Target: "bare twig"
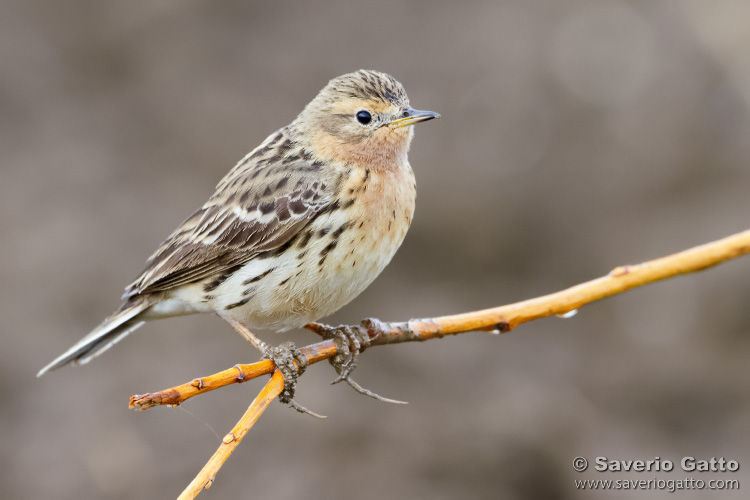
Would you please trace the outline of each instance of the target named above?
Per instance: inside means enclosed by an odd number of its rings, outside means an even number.
[[[220,446],[194,479],[180,495],[177,500],[193,499],[203,490],[210,488],[218,471],[270,403],[280,394],[284,386],[284,379],[280,371],[275,371],[271,378],[230,433],[224,437]]]
[[[590,303],[633,288],[678,275],[699,271],[736,257],[750,253],[750,229],[726,238],[641,264],[617,267],[606,276],[548,295],[512,304],[489,309],[428,319],[416,319],[405,322],[386,323],[371,319],[349,328],[365,330],[371,339],[371,346],[414,341],[423,341],[448,335],[480,330],[506,332],[525,322],[553,315],[561,315]],[[194,380],[188,383],[158,392],[132,396],[129,407],[142,410],[159,405],[177,405],[193,396],[235,383],[239,383],[274,371],[272,361],[265,360],[256,363],[239,365],[210,376]],[[337,352],[334,340],[327,340],[301,349],[311,364],[333,357]],[[321,334],[330,333],[331,327],[311,323],[307,328]]]
[[[168,405],[175,406],[196,395],[236,383],[241,383],[273,372],[275,368],[273,362],[269,360],[263,360],[252,364],[240,364],[228,369],[209,376],[195,379],[193,381],[158,392],[131,396],[129,407],[138,410],[143,410],[162,405]],[[326,341],[300,349],[307,358],[311,364],[330,358],[336,354],[336,344],[332,341]]]
[[[640,264],[617,267],[606,276],[548,295],[500,307],[443,317],[386,323],[373,319],[364,320],[360,326],[343,326],[335,328],[317,324],[306,325],[308,329],[327,337],[334,331],[348,329],[369,336],[371,346],[414,341],[423,341],[450,335],[482,330],[504,333],[525,322],[553,315],[563,315],[587,304],[636,287],[682,274],[699,271],[736,257],[750,253],[750,230],[726,238],[665,257]],[[261,414],[283,389],[284,378],[271,361],[265,360],[253,364],[242,365],[162,391],[131,397],[130,407],[143,410],[160,405],[178,405],[193,396],[235,383],[239,383],[273,372],[272,377],[235,427],[224,439],[220,447],[196,477],[177,500],[192,499],[211,485],[217,472]],[[335,340],[326,340],[300,349],[312,364],[337,355]]]

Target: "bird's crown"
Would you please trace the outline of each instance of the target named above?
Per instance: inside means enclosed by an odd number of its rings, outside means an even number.
[[[403,87],[396,79],[389,75],[381,72],[361,69],[357,71],[340,76],[331,80],[321,92],[322,96],[333,98],[349,98],[365,100],[376,100],[393,105],[398,108],[408,108],[409,100]]]

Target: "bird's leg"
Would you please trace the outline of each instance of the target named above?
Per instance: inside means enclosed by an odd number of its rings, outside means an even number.
[[[336,369],[338,376],[331,384],[335,384],[344,381],[356,391],[379,401],[398,404],[407,404],[406,402],[383,397],[369,390],[362,387],[351,378],[351,373],[357,366],[360,353],[370,346],[370,337],[366,328],[343,325],[335,327],[312,322],[304,327],[320,335],[325,339],[333,339],[337,347],[337,354],[328,361]]]
[[[364,351],[370,344],[369,336],[366,332],[362,333],[358,328],[353,328],[348,325],[344,325],[331,330],[328,338],[332,338],[335,342],[337,346],[337,354],[329,360],[339,375],[331,384],[335,384],[348,379],[353,371],[357,367],[360,353]]]
[[[259,351],[266,356],[270,350],[270,347],[253,333],[247,327],[241,323],[233,319],[229,318],[225,318],[236,331],[252,344]]]
[[[284,389],[279,396],[280,402],[288,405],[298,411],[319,418],[326,418],[323,416],[315,413],[300,405],[293,399],[298,377],[303,374],[309,363],[307,357],[291,342],[286,342],[275,347],[271,347],[260,339],[241,323],[230,318],[225,318],[235,330],[251,343],[262,353],[263,357],[272,361],[284,377]]]

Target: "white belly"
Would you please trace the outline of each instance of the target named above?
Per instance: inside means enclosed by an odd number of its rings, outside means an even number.
[[[210,305],[219,315],[231,317],[251,328],[283,331],[301,326],[331,314],[351,301],[369,286],[391,260],[404,238],[411,222],[415,198],[413,176],[410,170],[406,174],[407,181],[399,183],[399,189],[386,188],[385,183],[394,181],[388,178],[369,183],[367,192],[360,195],[352,206],[318,217],[301,234],[298,240],[304,239],[305,232],[312,231],[313,235],[304,248],[297,242],[281,255],[254,259],[235,273],[216,290],[215,298]]]

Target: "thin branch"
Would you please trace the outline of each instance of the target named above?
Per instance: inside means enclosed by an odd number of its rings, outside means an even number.
[[[386,323],[371,319],[363,321],[361,326],[350,327],[367,333],[371,339],[371,346],[414,341],[423,341],[448,335],[480,330],[507,332],[525,322],[553,315],[561,315],[598,300],[647,284],[675,276],[699,271],[750,252],[750,229],[726,238],[641,264],[617,267],[606,276],[548,295],[512,304],[484,310],[428,319],[417,319],[404,322]],[[177,405],[192,397],[230,384],[243,382],[271,372],[275,369],[271,361],[266,360],[255,363],[239,365],[219,373],[159,392],[132,396],[129,407],[142,410],[161,405]],[[301,349],[311,364],[333,357],[337,353],[334,340],[327,340]],[[323,325],[311,324],[306,328],[321,334],[329,333],[332,329]]]
[[[275,371],[270,379],[229,434],[224,437],[220,446],[194,479],[179,496],[178,500],[194,499],[202,490],[210,488],[218,471],[233,452],[262,413],[281,392],[284,386],[284,379],[280,371]]]
[[[158,392],[131,396],[129,407],[138,410],[143,410],[162,405],[175,406],[196,395],[214,390],[232,384],[245,382],[273,372],[275,368],[273,362],[269,360],[263,360],[252,364],[240,364],[228,369],[209,376],[194,379],[193,381]],[[326,341],[299,349],[308,359],[311,364],[333,357],[336,353],[336,344],[332,341]]]
[[[617,267],[606,276],[548,295],[504,306],[456,315],[394,323],[385,323],[372,319],[364,320],[360,326],[344,326],[335,328],[311,323],[307,328],[324,336],[330,336],[335,330],[353,330],[369,337],[371,346],[414,341],[423,341],[448,335],[480,330],[507,332],[525,322],[553,315],[563,315],[584,305],[636,287],[678,275],[699,271],[736,257],[750,253],[750,230],[720,240],[665,257],[636,265]],[[249,365],[238,365],[228,370],[159,392],[133,396],[130,402],[130,408],[145,409],[160,405],[177,405],[193,396],[231,384],[242,382],[273,372],[272,377],[231,432],[224,438],[220,447],[177,500],[192,499],[213,483],[216,473],[269,404],[282,392],[284,384],[283,375],[274,369],[272,361],[265,360]],[[332,339],[300,349],[311,364],[335,356],[338,348]]]

